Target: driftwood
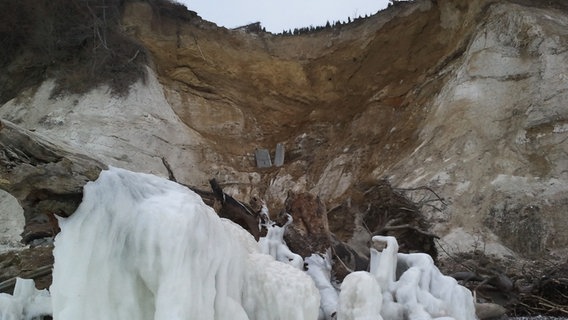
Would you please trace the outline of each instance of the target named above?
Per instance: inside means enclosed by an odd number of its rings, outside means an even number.
[[[352,244],[352,249],[368,258],[369,239],[374,235],[394,236],[400,244],[399,251],[403,253],[418,252],[428,253],[436,262],[437,256],[437,250],[434,241],[438,236],[429,231],[430,227],[421,209],[433,206],[441,210],[445,205],[444,200],[429,188],[423,187],[408,189],[393,188],[386,179],[381,181],[363,182],[351,190],[348,199],[328,212],[330,231],[342,242]],[[367,237],[362,236],[365,232],[361,230],[366,230]]]
[[[26,226],[23,237],[28,242],[35,239],[34,232],[47,237],[58,230],[53,225],[52,215],[69,216],[74,212],[82,200],[83,186],[89,181],[96,180],[99,174],[106,166],[98,161],[54,143],[7,121],[1,119],[0,124],[0,188],[8,192],[18,200],[24,211]]]
[[[387,225],[383,227],[378,231],[373,234],[373,236],[376,235],[382,235],[387,233],[390,231],[392,231],[404,229],[409,229],[426,236],[431,238],[438,239],[440,238],[436,235],[432,233],[422,230],[415,226],[413,226],[409,224],[403,224],[394,226]]]
[[[525,270],[523,282],[530,284],[521,292],[516,295],[517,303],[511,309],[513,314],[520,314],[535,315],[540,314],[550,316],[568,317],[568,261],[563,263],[550,265],[546,267],[532,267],[531,270]],[[514,288],[519,290],[519,285]],[[520,278],[516,283],[521,282]]]
[[[430,226],[423,215],[421,210],[423,206],[427,205],[432,206],[434,202],[444,206],[445,201],[429,188],[401,189],[396,189],[391,186],[388,181],[383,180],[365,189],[362,197],[367,209],[363,217],[363,223],[371,235],[377,235],[392,236],[396,237],[400,247],[400,252],[423,252],[429,254],[436,262],[437,256],[437,250],[434,241],[439,237],[428,231]],[[430,191],[434,196],[432,199],[428,197],[415,200],[404,194],[404,191],[414,191],[416,190],[423,190]]]
[[[220,217],[228,219],[238,224],[248,231],[254,236],[255,240],[258,240],[260,236],[260,217],[259,212],[256,211],[248,205],[240,201],[225,193],[215,179],[210,179],[210,184],[214,194],[221,204],[221,207],[217,210]]]
[[[446,252],[449,259],[443,262],[444,272],[450,274],[464,286],[471,290],[480,302],[484,302],[483,307],[491,307],[490,310],[497,310],[489,305],[496,304],[506,307],[508,316],[535,316],[539,315],[565,317],[568,315],[568,262],[560,263],[552,263],[548,261],[536,261],[521,263],[517,260],[513,263],[509,260],[487,255],[479,250],[473,252],[453,254]]]
[[[33,279],[51,274],[54,265],[50,264],[48,265],[42,266],[36,269],[22,274],[18,276],[20,278],[29,279]],[[13,288],[16,282],[17,277],[14,277],[0,283],[0,292],[7,292],[11,288]]]
[[[358,271],[367,270],[369,262],[368,258],[360,254],[346,243],[342,241],[330,231],[328,222],[327,213],[325,206],[319,198],[308,193],[297,193],[289,192],[285,204],[285,211],[282,211],[278,220],[279,224],[282,224],[281,217],[288,213],[293,217],[293,222],[286,230],[284,237],[286,243],[291,250],[304,258],[311,256],[313,254],[324,254],[329,250],[331,254],[331,262],[332,266],[331,273],[335,281],[341,282],[348,274],[354,271]]]
[[[105,165],[89,157],[73,151],[69,148],[51,141],[5,120],[0,120],[0,188],[15,197],[24,211],[25,225],[22,235],[22,242],[29,243],[36,239],[55,236],[59,231],[55,215],[68,217],[74,212],[82,201],[84,185],[90,181],[96,180],[102,170],[106,169]],[[25,261],[21,258],[31,253],[31,257],[25,259],[31,262],[24,264],[18,262],[11,266],[16,272],[0,284],[0,291],[8,291],[15,283],[15,275],[24,278],[33,278],[40,287],[48,287],[51,282],[52,257],[50,248],[28,248],[18,254],[22,256],[14,261]],[[33,267],[32,271],[23,271],[29,267]]]

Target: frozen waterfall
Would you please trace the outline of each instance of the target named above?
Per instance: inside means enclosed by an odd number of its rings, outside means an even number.
[[[193,192],[179,184],[151,175],[111,168],[102,172],[97,181],[86,184],[82,203],[72,217],[60,220],[61,230],[55,241],[53,283],[50,289],[53,314],[55,320],[142,319],[168,320],[183,319],[254,319],[313,320],[326,318],[349,319],[449,319],[466,320],[475,319],[473,297],[468,290],[458,285],[454,279],[442,275],[426,254],[398,254],[395,238],[375,237],[373,241],[388,244],[382,252],[371,249],[371,272],[356,272],[349,275],[335,293],[330,281],[329,268],[324,258],[313,257],[306,262],[308,266],[321,266],[319,270],[303,271],[297,255],[290,252],[281,239],[283,229],[270,230],[267,238],[258,243],[244,229],[228,220],[222,219]],[[21,310],[32,310],[34,299],[0,294],[0,305],[8,306],[14,301],[20,304],[10,312],[0,313],[0,320],[17,319],[31,319]]]

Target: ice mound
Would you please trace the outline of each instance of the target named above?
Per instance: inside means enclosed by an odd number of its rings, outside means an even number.
[[[97,181],[88,183],[84,189],[84,198],[78,209],[70,218],[60,221],[62,231],[56,238],[54,251],[55,261],[52,286],[53,314],[56,320],[77,319],[168,319],[316,319],[319,306],[319,296],[313,284],[302,271],[275,261],[269,256],[259,254],[251,236],[230,221],[224,221],[194,193],[181,185],[150,175],[130,172],[122,169],[111,168],[102,172]]]
[[[457,283],[455,279],[443,275],[435,265],[429,255],[420,253],[410,254],[398,253],[398,244],[394,237],[376,236],[372,238],[374,243],[387,246],[380,252],[371,247],[370,273],[356,272],[349,275],[344,279],[341,288],[339,313],[338,320],[357,319],[419,320],[440,319],[471,320],[477,319],[475,314],[474,299],[470,291]],[[379,315],[375,312],[380,309]]]

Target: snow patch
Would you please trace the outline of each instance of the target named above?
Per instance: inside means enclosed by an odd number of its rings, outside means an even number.
[[[321,299],[320,308],[320,319],[330,319],[337,311],[339,297],[337,291],[331,282],[331,271],[332,267],[331,262],[331,253],[329,249],[325,255],[313,254],[305,259],[307,269],[306,273],[311,277],[319,291]]]
[[[273,224],[269,221],[266,226],[268,230],[266,236],[259,239],[258,245],[262,253],[272,256],[276,260],[290,265],[302,271],[304,265],[304,261],[299,255],[292,252],[288,247],[283,239],[286,228],[293,222],[291,215],[287,214],[288,220],[284,226],[280,227],[275,224]]]
[[[409,319],[430,319],[438,317],[445,317],[449,319],[472,320],[476,319],[473,296],[469,290],[459,285],[455,279],[443,275],[435,266],[432,259],[429,255],[420,253],[410,254],[398,253],[398,245],[394,237],[375,236],[371,239],[375,245],[387,246],[380,252],[371,247],[370,272],[375,278],[382,290],[383,299],[381,312],[382,318],[391,320],[404,319],[403,314],[407,315]]]
[[[337,316],[337,320],[367,319],[371,320],[384,320],[381,316],[382,302],[382,296],[381,287],[370,273],[362,271],[353,272],[346,276],[342,283]]]

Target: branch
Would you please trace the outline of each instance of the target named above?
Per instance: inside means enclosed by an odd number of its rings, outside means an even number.
[[[470,266],[466,265],[463,261],[463,259],[458,259],[455,255],[448,252],[440,242],[441,241],[436,241],[436,243],[441,250],[452,260],[457,264],[461,265],[461,266],[470,271],[473,272],[473,268]]]
[[[11,287],[15,285],[17,277],[28,279],[34,279],[43,276],[48,275],[52,273],[53,265],[54,264],[50,264],[38,268],[29,272],[21,274],[21,275],[9,279],[0,283],[0,292],[5,292]]]
[[[354,272],[356,271],[352,269],[347,266],[339,256],[336,252],[333,246],[331,246],[331,250],[333,251],[333,254],[338,260],[345,269],[350,273]]]
[[[390,231],[404,229],[410,229],[422,234],[436,239],[440,239],[440,237],[436,235],[420,229],[416,227],[412,226],[408,224],[403,224],[405,225],[390,226],[386,226],[382,228],[379,232],[375,233],[375,235]]]
[[[436,196],[437,200],[441,202],[442,204],[447,205],[444,199],[438,195],[435,191],[430,188],[426,186],[420,186],[422,187],[410,188],[394,188],[394,190],[401,191],[409,191],[426,190],[430,192]]]
[[[127,63],[128,64],[135,60],[138,55],[140,52],[140,50],[137,50],[133,57],[128,60]]]
[[[547,308],[544,310],[551,311],[558,311],[567,315],[568,315],[568,308],[566,308],[566,306],[559,305],[544,298],[536,295],[530,295],[530,297],[536,299],[538,304]]]
[[[169,180],[174,182],[178,182],[174,175],[172,170],[171,167],[168,162],[165,158],[166,157],[161,157],[162,162],[164,165],[168,173],[168,178]]]

